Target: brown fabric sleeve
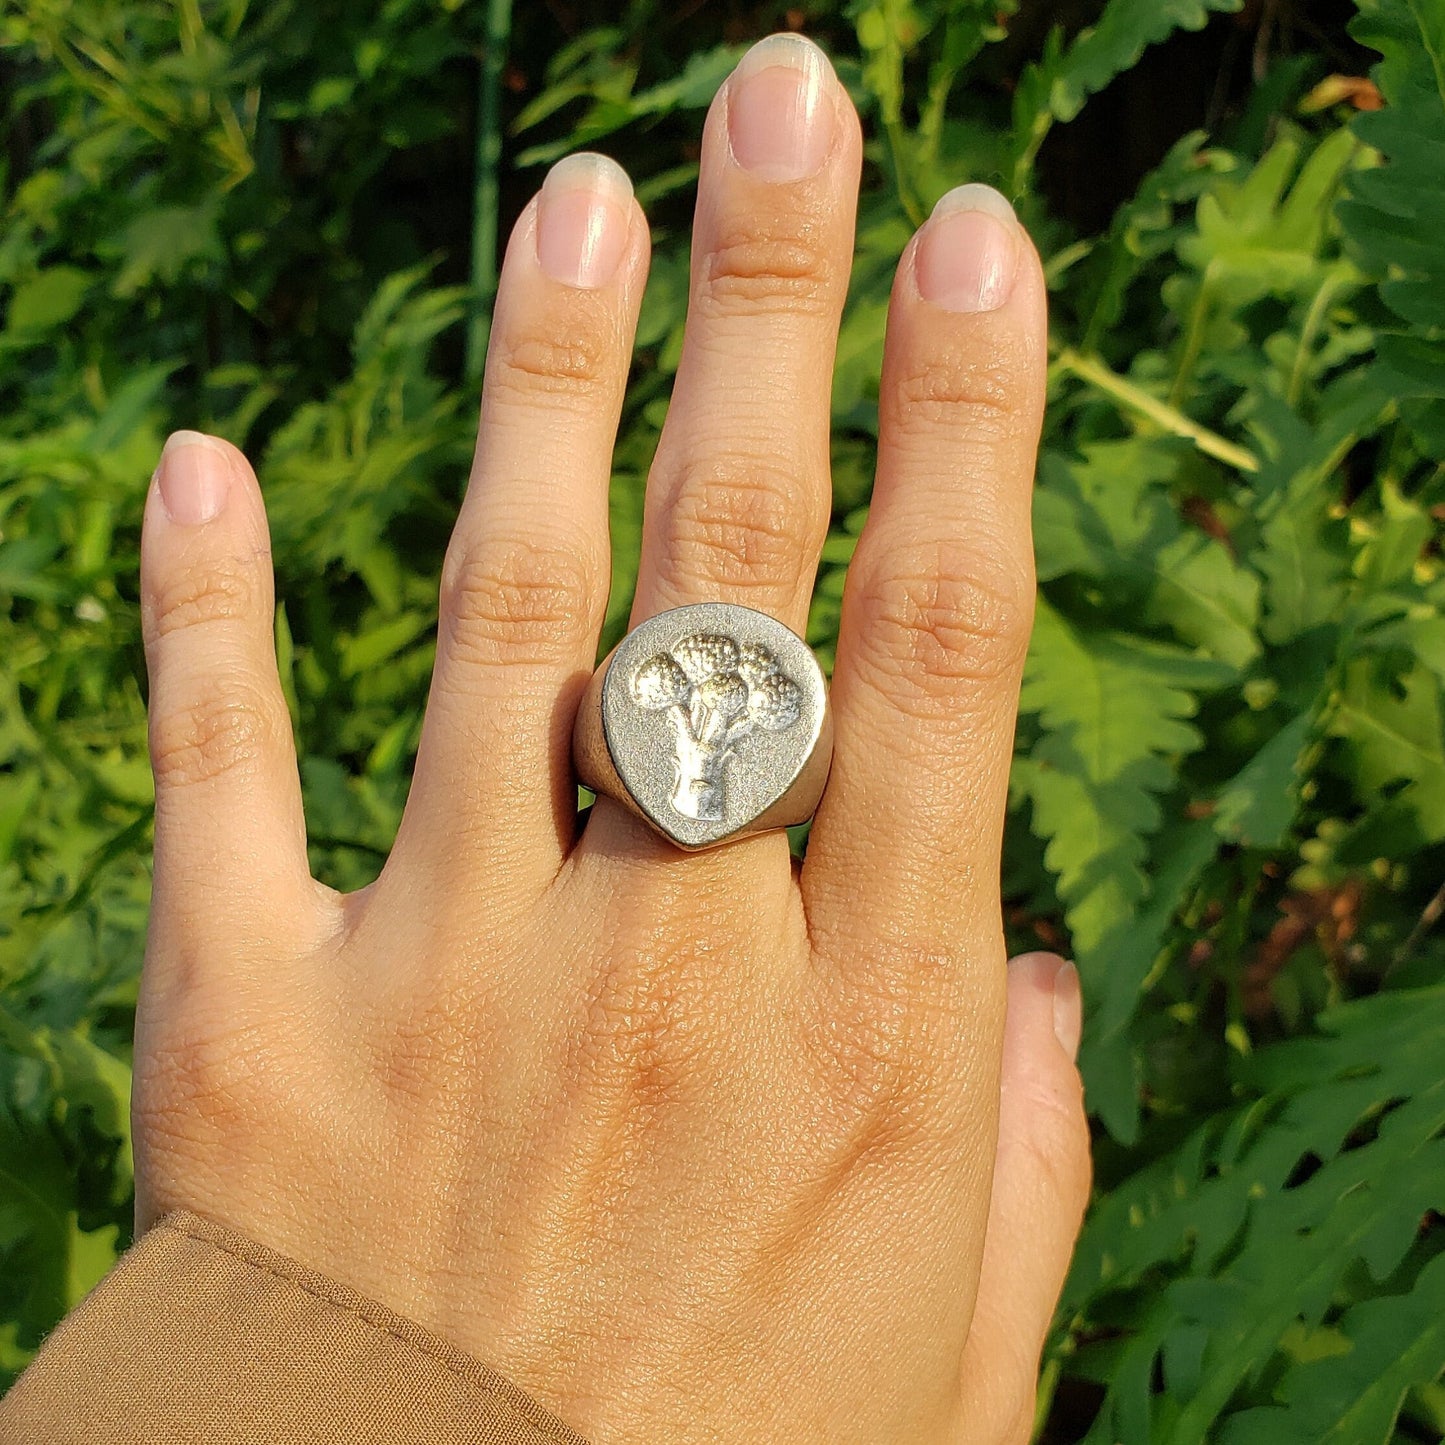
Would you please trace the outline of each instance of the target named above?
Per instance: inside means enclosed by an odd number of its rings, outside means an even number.
[[[55,1331],[0,1405],[0,1445],[251,1445],[569,1445],[588,1443],[501,1375],[397,1314],[314,1271],[197,1216],[180,1212],[167,1215],[126,1254],[108,1277]]]

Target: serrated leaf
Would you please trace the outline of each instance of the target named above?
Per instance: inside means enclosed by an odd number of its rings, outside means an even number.
[[[1219,1445],[1374,1445],[1389,1439],[1408,1389],[1435,1381],[1445,1369],[1445,1253],[1426,1264],[1408,1293],[1367,1299],[1346,1310],[1337,1328],[1342,1344],[1326,1358],[1302,1361],[1288,1369],[1272,1392],[1278,1404],[1245,1411],[1231,1418],[1219,1437]]]
[[[1126,1146],[1137,1141],[1139,1130],[1139,1061],[1130,1028],[1145,1001],[1146,985],[1155,968],[1172,922],[1200,875],[1219,850],[1219,839],[1206,821],[1177,822],[1162,831],[1151,846],[1150,894],[1144,902],[1119,918],[1096,950],[1101,963],[1092,972],[1100,977],[1093,983],[1096,995],[1088,1012],[1080,1059],[1089,1108],[1099,1116],[1112,1137]]]
[[[1296,175],[1301,145],[1291,137],[1279,140],[1257,165],[1237,180],[1223,178],[1199,199],[1196,231],[1180,242],[1180,258],[1207,275],[1210,286],[1226,292],[1234,306],[1243,306],[1264,295],[1316,291],[1323,282],[1323,268],[1329,266],[1343,274],[1347,269],[1339,260],[1321,260],[1330,219],[1330,202],[1354,155],[1357,144],[1348,131],[1338,131],[1316,146]]]
[[[1242,669],[1259,654],[1258,626],[1261,591],[1260,579],[1235,561],[1221,543],[1199,533],[1185,533],[1157,555],[1158,583],[1145,608],[1146,620],[1167,623],[1182,641],[1196,644],[1221,661]]]
[[[1371,73],[1385,101],[1384,108],[1355,118],[1354,133],[1383,154],[1383,167],[1359,173],[1352,182],[1351,197],[1339,207],[1340,220],[1353,245],[1380,278],[1380,295],[1406,325],[1400,333],[1381,335],[1377,351],[1386,383],[1403,395],[1425,398],[1432,405],[1434,448],[1445,425],[1445,330],[1439,305],[1445,293],[1445,249],[1440,243],[1445,214],[1439,179],[1445,159],[1445,19],[1434,0],[1359,0],[1359,14],[1350,26],[1353,37],[1383,57]]]
[[[1437,1066],[1445,1041],[1445,989],[1434,987],[1362,1001],[1321,1016],[1319,1036],[1263,1049],[1241,1068],[1238,1082],[1249,1101],[1192,1133],[1181,1145],[1115,1187],[1087,1223],[1064,1296],[1064,1311],[1128,1334],[1108,1373],[1106,1398],[1089,1439],[1191,1445],[1227,1440],[1238,1416],[1241,1441],[1310,1439],[1321,1414],[1301,1393],[1281,1391],[1268,1416],[1274,1435],[1253,1434],[1256,1401],[1240,1393],[1270,1374],[1292,1326],[1316,1327],[1350,1270],[1362,1263],[1380,1281],[1389,1276],[1419,1234],[1421,1218],[1445,1200],[1445,1086]],[[1354,1368],[1340,1369],[1330,1419],[1365,1418],[1398,1395],[1390,1380],[1380,1392],[1370,1342]],[[1393,1343],[1414,1380],[1429,1379],[1439,1315],[1436,1311],[1398,1311]],[[1156,1401],[1157,1416],[1141,1435],[1139,1388],[1165,1357],[1174,1360],[1177,1393]],[[1208,1338],[1202,1354],[1196,1352],[1202,1326]]]
[[[1034,496],[1034,536],[1041,581],[1072,574],[1095,580],[1121,612],[1140,612],[1145,621],[1170,628],[1180,641],[1205,648],[1211,655],[1237,668],[1246,665],[1260,650],[1257,632],[1261,588],[1258,577],[1235,561],[1220,542],[1182,524],[1167,486],[1177,475],[1189,448],[1171,437],[1141,436],[1130,439],[1089,444],[1076,459],[1046,451],[1040,462],[1040,483]]]
[[[1417,844],[1445,840],[1445,717],[1442,713],[1440,681],[1429,671],[1416,665],[1396,675],[1388,658],[1368,655],[1351,660],[1344,672],[1339,705],[1329,731],[1346,739],[1355,757],[1363,789],[1395,792],[1395,803],[1414,824]]]
[[[1128,636],[1076,629],[1047,603],[1040,603],[1024,681],[1020,708],[1037,716],[1044,732],[1017,774],[1018,784],[1033,804],[1033,830],[1047,841],[1045,861],[1057,880],[1073,942],[1086,979],[1099,964],[1094,953],[1117,919],[1128,915],[1149,890],[1142,867],[1147,839],[1164,822],[1157,797],[1171,787],[1176,761],[1201,745],[1200,733],[1187,721],[1196,710],[1194,691],[1223,684],[1231,670],[1215,662]]]
[[[1047,73],[1050,110],[1058,120],[1068,122],[1078,114],[1085,100],[1135,64],[1146,48],[1164,40],[1177,30],[1197,30],[1207,24],[1212,13],[1233,13],[1242,8],[1242,0],[1109,0],[1096,23],[1083,29]]]
[[[1054,121],[1067,122],[1077,116],[1089,96],[1101,90],[1138,60],[1145,50],[1181,29],[1200,30],[1214,12],[1233,13],[1242,8],[1243,0],[1108,0],[1096,23],[1084,29],[1065,47],[1060,29],[1051,32],[1042,59],[1024,68],[1014,92],[1014,129],[1017,154],[1015,184],[1020,189],[1044,136]]]
[[[708,106],[741,57],[742,46],[723,45],[704,52],[695,52],[689,56],[677,76],[636,94],[631,101],[635,114],[639,116],[668,113],[675,109],[700,109]]]
[[[1149,585],[1153,558],[1179,534],[1179,522],[1165,488],[1177,473],[1185,447],[1170,438],[1136,436],[1128,439],[1092,443],[1081,448],[1077,457],[1047,449],[1040,458],[1039,483],[1034,496],[1034,537],[1039,579],[1046,582],[1073,573],[1106,584]]]
[[[1280,507],[1260,530],[1260,544],[1252,557],[1262,577],[1265,609],[1261,632],[1267,641],[1278,646],[1314,629],[1339,622],[1347,591],[1348,561],[1345,524],[1331,514],[1325,497],[1314,496],[1297,505]]]

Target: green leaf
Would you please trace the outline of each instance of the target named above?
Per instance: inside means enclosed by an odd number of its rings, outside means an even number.
[[[1263,575],[1268,608],[1262,631],[1270,643],[1283,644],[1317,627],[1333,625],[1338,619],[1346,592],[1345,528],[1321,501],[1307,509],[1281,508],[1261,529],[1262,547],[1256,559]]]
[[[1433,1310],[1410,1297],[1342,1317],[1345,1354],[1325,1362],[1336,1367],[1327,1404],[1302,1386],[1323,1379],[1283,1353],[1287,1339],[1316,1330],[1344,1289],[1359,1291],[1358,1271],[1381,1283],[1393,1277],[1421,1233],[1421,1220],[1445,1200],[1445,1088],[1437,1064],[1445,1043],[1445,988],[1436,986],[1362,1001],[1321,1016],[1319,1035],[1263,1049],[1238,1070],[1242,1104],[1191,1132],[1183,1142],[1120,1182],[1096,1205],[1079,1243],[1061,1309],[1090,1332],[1108,1328],[1105,1400],[1088,1439],[1193,1445],[1217,1441],[1316,1441],[1324,1419],[1346,1426],[1340,1441],[1383,1441],[1386,1435],[1357,1433],[1394,1410],[1404,1386],[1438,1374],[1439,1293]],[[1148,1386],[1161,1360],[1165,1362],[1169,1392],[1150,1400]],[[1095,1346],[1085,1344],[1077,1367],[1087,1373]],[[1387,1339],[1399,1366],[1385,1365]]]
[[[1021,710],[1038,716],[1043,734],[1016,772],[1017,787],[1033,804],[1033,829],[1046,842],[1045,861],[1055,876],[1082,971],[1088,983],[1099,983],[1104,962],[1096,952],[1116,919],[1127,916],[1150,890],[1143,868],[1148,838],[1165,821],[1158,797],[1172,787],[1177,760],[1200,747],[1202,736],[1187,720],[1196,712],[1195,691],[1223,684],[1231,670],[1215,662],[1132,637],[1077,629],[1045,602],[1040,604],[1022,690]]]
[[[14,332],[38,332],[52,330],[65,324],[78,313],[95,278],[91,273],[72,266],[58,265],[41,271],[17,287],[11,298],[7,315],[7,327]]]
[[[1258,577],[1235,561],[1221,543],[1182,524],[1167,485],[1176,479],[1189,449],[1174,439],[1151,435],[1087,445],[1077,460],[1046,451],[1040,463],[1040,484],[1034,495],[1034,533],[1040,579],[1049,580],[1068,575],[1090,578],[1109,594],[1115,607],[1141,613],[1145,621],[1169,628],[1180,641],[1201,647],[1220,660],[1241,669],[1261,651],[1257,635],[1261,587]]]
[[[1016,185],[1020,189],[1040,145],[1054,121],[1066,122],[1077,117],[1086,100],[1132,66],[1148,47],[1164,40],[1179,29],[1202,29],[1214,12],[1233,13],[1241,9],[1244,0],[1108,0],[1096,24],[1084,28],[1066,48],[1055,30],[1041,60],[1025,67],[1015,90],[1014,125],[1018,167]]]
[[[1353,37],[1383,57],[1372,73],[1386,104],[1376,112],[1359,115],[1352,125],[1356,135],[1382,153],[1384,165],[1353,177],[1350,198],[1339,206],[1340,221],[1358,253],[1380,279],[1380,296],[1402,321],[1402,330],[1379,337],[1378,352],[1385,383],[1402,395],[1423,398],[1430,402],[1438,438],[1445,409],[1445,309],[1445,251],[1439,240],[1445,229],[1445,200],[1438,183],[1445,142],[1445,27],[1439,6],[1428,0],[1359,0],[1359,14],[1350,27]]]
[[[1074,119],[1088,96],[1097,92],[1136,63],[1146,48],[1162,41],[1178,30],[1198,30],[1208,23],[1211,13],[1236,13],[1241,7],[1241,0],[1109,0],[1096,23],[1082,30],[1065,52],[1051,78],[1051,108],[1056,118],[1063,121]]]
[[[1370,593],[1381,592],[1412,579],[1416,568],[1436,534],[1436,524],[1422,506],[1404,496],[1390,477],[1381,480],[1381,513],[1373,535],[1359,553],[1354,570],[1360,581]]]
[[[178,281],[194,262],[219,262],[224,254],[218,227],[218,207],[213,201],[196,206],[166,206],[140,213],[122,232],[113,249],[119,252],[120,268],[111,288],[117,296],[128,297],[154,283],[169,284]]]
[[[1096,950],[1100,963],[1091,970],[1096,1000],[1087,1012],[1080,1062],[1090,1110],[1099,1115],[1112,1138],[1129,1146],[1138,1142],[1141,1060],[1132,1029],[1155,977],[1169,931],[1188,894],[1219,850],[1219,839],[1206,821],[1179,822],[1163,828],[1152,846],[1148,897],[1142,904],[1118,918]]]
[[[1413,824],[1414,839],[1401,838],[1402,847],[1445,840],[1445,715],[1442,711],[1440,682],[1430,671],[1416,665],[1398,674],[1387,657],[1367,655],[1350,660],[1345,669],[1339,704],[1329,731],[1347,740],[1355,760],[1362,789],[1393,794],[1393,810]]]
[[[381,621],[347,640],[341,651],[341,669],[344,676],[356,677],[386,662],[430,627],[430,619],[426,613],[411,612],[399,617]]]
[[[1279,1404],[1241,1412],[1233,1417],[1219,1437],[1219,1445],[1370,1445],[1389,1440],[1406,1393],[1411,1387],[1434,1382],[1445,1368],[1445,1254],[1439,1254],[1422,1269],[1409,1292],[1366,1299],[1344,1312],[1337,1329],[1341,1345],[1324,1359],[1304,1359],[1290,1367],[1272,1392]]]
[[[1158,575],[1156,587],[1146,606],[1145,619],[1167,623],[1181,641],[1196,644],[1221,661],[1241,670],[1261,652],[1257,636],[1261,591],[1260,578],[1235,562],[1221,543],[1198,533],[1185,533],[1159,553],[1155,562]]]
[[[1313,713],[1300,714],[1279,730],[1218,794],[1214,825],[1222,839],[1241,846],[1273,850],[1283,846],[1300,804],[1300,758],[1316,727]]]
[[[1039,482],[1034,498],[1034,537],[1039,578],[1046,581],[1073,574],[1107,585],[1131,584],[1125,599],[1133,605],[1158,576],[1155,564],[1160,550],[1180,535],[1180,524],[1166,488],[1177,475],[1186,449],[1175,440],[1154,436],[1137,436],[1124,440],[1097,441],[1084,446],[1076,457],[1047,449],[1040,459]]]
[[[1321,283],[1321,256],[1330,223],[1330,204],[1355,153],[1356,143],[1348,131],[1338,131],[1317,146],[1295,178],[1300,146],[1293,138],[1282,139],[1240,180],[1222,179],[1202,196],[1198,204],[1197,231],[1180,243],[1179,256],[1200,271],[1208,271],[1214,284],[1230,290],[1235,305],[1246,304],[1260,296],[1317,288]]]
[[[65,1310],[73,1306],[114,1261],[119,1232],[112,1224],[96,1232],[79,1228],[70,1160],[81,1147],[99,1156],[101,1138],[123,1151],[126,1164],[110,1181],[116,1192],[106,1203],[124,1205],[129,1189],[129,1069],[76,1029],[32,1028],[0,1005],[0,1317],[15,1322],[17,1345],[29,1351]]]
[[[702,109],[710,105],[718,90],[741,58],[743,46],[724,46],[690,55],[676,76],[636,94],[631,101],[636,116],[644,116],[668,113],[676,109]]]

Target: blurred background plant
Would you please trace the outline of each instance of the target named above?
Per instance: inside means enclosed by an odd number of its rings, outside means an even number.
[[[1445,1428],[1445,945],[1435,924],[1445,902],[1445,567],[1445,10],[1431,0],[853,0],[851,5],[560,0],[511,9],[507,0],[6,0],[0,15],[0,1032],[0,1382],[110,1264],[129,1231],[128,1059],[147,898],[151,810],[136,609],[137,532],[145,485],[167,429],[185,424],[225,433],[257,460],[274,526],[280,659],[298,738],[316,871],[339,888],[364,884],[384,859],[406,789],[432,654],[436,575],[467,467],[498,242],[552,159],[578,147],[603,147],[629,167],[655,228],[656,256],[616,458],[610,645],[628,609],[644,481],[679,353],[691,202],[703,110],[745,43],[774,28],[803,29],[829,48],[869,133],[855,278],[835,380],[835,519],[817,589],[810,639],[830,658],[843,575],[867,508],[889,273],[911,229],[951,183],[986,178],[1012,195],[1046,255],[1054,298],[1050,409],[1035,514],[1042,597],[1023,698],[1005,864],[1010,942],[1076,956],[1089,1002],[1083,1065],[1097,1130],[1097,1196],[1045,1360],[1038,1435],[1051,1443],[1437,1441]]]

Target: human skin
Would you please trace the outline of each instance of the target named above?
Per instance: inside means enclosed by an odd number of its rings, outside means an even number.
[[[683,855],[605,797],[580,826],[568,748],[573,715],[594,663],[607,589],[609,464],[648,259],[648,225],[615,166],[577,157],[556,169],[512,233],[496,303],[474,468],[443,570],[436,667],[411,791],[394,850],[374,885],[343,897],[310,878],[293,740],[274,659],[269,541],[255,474],[227,442],[180,432],[168,445],[146,504],[142,578],[156,791],[154,902],[138,1020],[134,1109],[139,1227],[178,1207],[213,1218],[379,1299],[498,1368],[598,1445],[689,1442],[1023,1442],[1031,1431],[1037,1363],[1089,1188],[1087,1134],[1074,1065],[1080,1007],[1074,971],[1047,954],[1005,961],[998,859],[1019,678],[1032,616],[1030,489],[1044,389],[1045,291],[1037,254],[1001,199],[974,186],[952,194],[903,251],[890,307],[873,509],[850,570],[833,682],[836,759],[801,868],[778,832]],[[753,51],[715,99],[705,128],[686,344],[648,492],[634,623],[666,607],[716,598],[767,611],[801,633],[829,511],[829,380],[851,255],[861,144],[856,114],[818,50],[777,37]]]

